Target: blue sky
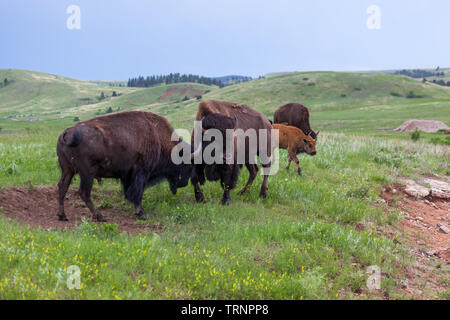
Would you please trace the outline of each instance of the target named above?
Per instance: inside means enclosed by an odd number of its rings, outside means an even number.
[[[341,70],[367,70],[450,66],[450,0],[317,0],[313,1],[293,0],[226,0],[95,0],[15,0],[0,2],[0,68],[15,68],[35,70],[87,80],[102,79],[125,79],[139,75],[162,74],[177,72],[216,76],[234,74],[256,76],[271,72],[286,71]],[[81,11],[81,30],[69,30],[65,24],[70,15],[66,13],[68,5],[78,5]],[[366,23],[369,17],[366,9],[371,5],[377,5],[381,11],[380,29],[368,29]]]

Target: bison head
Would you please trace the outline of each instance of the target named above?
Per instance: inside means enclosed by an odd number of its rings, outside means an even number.
[[[189,180],[191,176],[192,169],[192,165],[188,164],[182,164],[175,166],[175,168],[169,175],[168,173],[167,180],[168,180],[171,192],[175,195],[177,193],[177,189],[179,188],[186,187],[188,184]]]
[[[169,183],[170,189],[173,194],[177,194],[177,189],[187,186],[188,183],[191,176],[193,165],[188,162],[182,162],[178,164],[172,164],[166,173],[166,177]],[[186,152],[186,150],[191,150],[191,146],[185,142],[180,139],[178,149],[179,155],[182,159],[183,155],[183,152]],[[193,154],[191,151],[191,156]]]
[[[312,156],[316,155],[316,142],[313,138],[309,136],[304,136],[303,139],[302,143],[303,145],[303,151]]]

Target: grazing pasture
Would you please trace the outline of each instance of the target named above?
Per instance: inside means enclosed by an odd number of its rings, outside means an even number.
[[[403,218],[401,211],[380,198],[383,187],[398,182],[400,177],[418,178],[433,175],[448,181],[450,150],[443,133],[423,134],[415,143],[408,134],[376,129],[396,127],[409,118],[437,119],[450,124],[450,89],[398,76],[339,73],[296,73],[261,79],[222,88],[208,88],[202,99],[219,99],[248,104],[273,119],[273,110],[288,102],[299,102],[309,107],[312,128],[320,131],[316,156],[298,155],[304,172],[302,177],[284,169],[289,157],[284,149],[280,151],[280,171],[270,178],[267,199],[259,198],[259,187],[263,177],[258,174],[253,187],[243,197],[236,194],[248,180],[248,172],[243,170],[229,206],[220,206],[223,191],[218,183],[208,182],[204,185],[206,204],[197,204],[191,186],[179,189],[176,196],[171,193],[167,182],[147,189],[142,206],[150,216],[147,222],[134,221],[134,207],[124,199],[118,181],[105,179],[102,186],[94,185],[93,200],[103,213],[118,215],[110,221],[126,220],[128,224],[92,222],[89,211],[75,194],[80,178],[75,177],[67,204],[69,223],[65,226],[48,226],[31,218],[16,220],[13,208],[47,220],[57,217],[51,203],[43,209],[29,210],[5,196],[14,188],[24,195],[55,187],[60,177],[56,153],[56,140],[63,129],[72,125],[75,116],[85,120],[109,106],[107,100],[96,104],[70,107],[75,113],[68,115],[39,115],[48,109],[41,102],[21,101],[15,109],[13,99],[0,89],[0,100],[8,98],[10,102],[0,104],[1,117],[20,113],[20,105],[26,105],[24,112],[34,113],[43,121],[27,122],[25,118],[4,118],[0,119],[0,224],[0,299],[285,299],[440,298],[449,299],[449,262],[438,258],[419,259],[412,249],[428,250],[427,245],[411,242],[399,226]],[[151,111],[167,117],[172,126],[191,130],[198,105],[196,98],[185,101],[155,101],[169,89],[162,86],[150,104],[144,99],[131,109]],[[369,290],[366,285],[368,266],[377,265],[381,270],[381,290]],[[80,267],[80,290],[67,288],[68,269],[74,265]],[[123,90],[122,101],[143,94],[148,89],[105,87],[109,90]],[[411,90],[425,98],[410,99],[405,96]],[[77,219],[71,219],[70,210],[79,212]],[[395,89],[402,97],[390,95]],[[14,71],[7,77],[14,80]],[[437,136],[441,142],[432,143]],[[89,88],[98,86],[88,82]]]

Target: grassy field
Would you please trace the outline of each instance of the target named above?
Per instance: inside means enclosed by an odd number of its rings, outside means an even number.
[[[406,267],[416,263],[402,234],[387,235],[384,231],[401,219],[398,213],[381,201],[378,196],[383,186],[392,183],[400,176],[416,177],[434,174],[444,177],[449,175],[449,147],[444,143],[431,143],[431,138],[443,138],[442,134],[422,134],[420,141],[412,142],[409,134],[397,134],[376,128],[395,127],[410,118],[435,119],[450,123],[450,89],[402,77],[344,73],[297,73],[239,84],[221,89],[192,85],[193,90],[204,91],[203,99],[220,99],[246,103],[271,117],[275,108],[287,102],[298,101],[310,107],[312,127],[322,130],[315,157],[299,156],[304,176],[297,177],[292,166],[289,172],[284,169],[269,179],[269,191],[266,200],[258,197],[262,176],[258,177],[249,193],[241,198],[233,191],[231,205],[225,208],[219,204],[222,194],[219,183],[207,183],[204,188],[207,204],[196,204],[191,186],[181,189],[176,196],[171,194],[166,182],[147,189],[143,206],[151,215],[148,224],[160,226],[161,231],[136,234],[120,233],[114,225],[93,223],[86,220],[72,231],[47,230],[24,227],[0,217],[0,299],[285,299],[323,299],[408,298],[400,289]],[[67,102],[67,108],[76,111],[69,116],[48,115],[41,121],[31,123],[22,118],[0,119],[0,187],[33,186],[55,186],[59,178],[55,148],[57,136],[66,127],[73,124],[74,115],[86,119],[110,105],[110,100],[78,107]],[[80,87],[87,86],[92,97],[115,90],[124,94],[114,100],[114,106],[123,108],[128,99],[137,103],[129,109],[147,110],[165,115],[176,128],[191,128],[198,100],[178,101],[182,94],[165,101],[157,101],[170,87],[143,89],[107,87],[81,82]],[[37,81],[43,93],[35,104],[11,92],[14,87],[0,89],[0,98],[5,97],[9,102],[0,102],[1,115],[50,112],[43,101],[54,101],[53,107],[80,95],[76,92],[58,95],[50,92],[45,84]],[[120,186],[114,181],[105,181],[104,186],[96,186],[95,202],[103,208],[112,207],[120,209],[123,214],[133,216],[133,210],[120,193]],[[367,266],[378,265],[382,271],[382,290],[367,290]],[[71,290],[66,287],[67,270],[73,264],[81,269],[81,290]],[[422,292],[425,298],[448,297],[448,293],[426,288]],[[437,273],[438,282],[448,284],[448,266],[443,265]],[[248,174],[244,169],[237,190],[245,184]],[[78,81],[57,77],[55,81],[70,82],[70,88]],[[280,167],[287,163],[287,154],[281,151]],[[410,91],[424,97],[411,99],[406,97]],[[21,86],[19,79],[10,86]],[[8,71],[0,71],[0,79]],[[72,187],[77,187],[77,178]]]

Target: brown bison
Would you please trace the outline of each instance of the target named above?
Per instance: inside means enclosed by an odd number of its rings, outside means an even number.
[[[299,161],[296,155],[300,153],[306,153],[313,156],[316,154],[316,141],[311,137],[304,134],[301,130],[297,128],[292,126],[288,126],[280,124],[274,124],[273,127],[275,130],[279,130],[279,148],[287,150],[289,155],[288,165],[287,165],[286,169],[288,169],[292,160],[296,163],[298,175],[301,175],[301,170],[300,166]]]
[[[218,129],[222,134],[225,142],[227,129],[232,130],[234,142],[234,148],[232,152],[227,154],[223,151],[224,160],[229,159],[220,163],[205,164],[204,155],[199,164],[195,162],[191,180],[194,187],[195,197],[198,202],[204,202],[204,196],[200,186],[204,184],[206,174],[206,179],[210,181],[215,181],[220,180],[224,192],[221,203],[227,206],[230,202],[230,190],[236,186],[239,174],[243,164],[245,164],[249,172],[249,178],[245,187],[241,190],[239,194],[244,194],[251,186],[256,176],[259,169],[254,160],[256,156],[260,157],[261,163],[264,169],[264,177],[260,193],[260,197],[266,197],[268,188],[268,179],[271,163],[271,134],[272,127],[268,119],[261,113],[241,104],[212,100],[210,101],[202,101],[199,105],[196,120],[201,122],[202,129],[205,133],[209,129]],[[257,141],[251,141],[250,137],[242,133],[252,131],[248,129],[253,129]],[[202,142],[201,148],[204,152],[209,143]],[[241,149],[238,150],[239,142],[236,141],[242,138]],[[190,144],[194,145],[195,128],[194,133]],[[262,131],[264,131],[267,137],[262,137]],[[242,148],[244,143],[246,148]],[[262,157],[265,157],[264,162]]]
[[[178,188],[183,187],[188,184],[192,169],[191,164],[183,164],[175,165],[171,159],[172,148],[179,143],[187,144],[181,141],[171,141],[173,129],[165,118],[149,112],[132,111],[99,117],[79,123],[73,127],[67,129],[59,136],[57,144],[57,154],[62,173],[59,183],[59,209],[58,214],[59,220],[68,221],[64,211],[64,202],[65,196],[74,174],[79,174],[80,180],[79,194],[97,221],[106,221],[91,202],[91,191],[94,179],[109,178],[120,179],[126,199],[134,204],[138,218],[143,220],[147,218],[141,206],[144,190],[164,179],[168,180],[171,191],[175,194]]]
[[[278,124],[282,124],[296,127],[303,131],[303,133],[310,136],[316,141],[319,132],[315,133],[310,127],[309,118],[309,113],[308,108],[300,104],[296,103],[290,103],[280,107],[275,111],[274,116],[274,123]]]

